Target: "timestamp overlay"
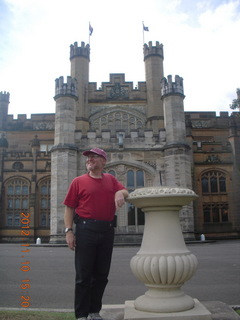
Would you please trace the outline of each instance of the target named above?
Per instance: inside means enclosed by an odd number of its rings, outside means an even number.
[[[21,213],[20,216],[20,220],[21,230],[20,230],[22,238],[21,249],[21,258],[20,269],[22,274],[21,278],[20,289],[20,305],[22,308],[26,308],[30,307],[31,301],[30,290],[31,286],[31,282],[29,278],[29,272],[31,268],[30,257],[29,259],[30,247],[30,213]]]

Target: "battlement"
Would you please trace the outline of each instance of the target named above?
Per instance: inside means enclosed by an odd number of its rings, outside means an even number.
[[[153,130],[149,129],[143,130],[133,129],[128,132],[124,129],[120,129],[113,133],[109,130],[101,130],[101,132],[97,132],[96,130],[89,130],[86,135],[83,135],[81,131],[75,132],[75,141],[76,145],[80,148],[89,149],[96,147],[96,145],[101,145],[105,149],[125,148],[128,149],[147,149],[151,148],[154,149],[163,147],[166,141],[166,135],[165,130],[159,130],[158,134],[154,134]]]
[[[165,78],[162,79],[161,83],[162,91],[161,89],[162,95],[162,96],[166,95],[179,94],[184,96],[183,82],[183,78],[178,76],[177,74],[175,77],[175,82],[172,81],[172,75],[168,75],[167,79]]]
[[[89,44],[86,45],[86,47],[84,42],[81,42],[81,46],[79,48],[78,46],[78,42],[75,42],[73,46],[72,44],[70,47],[70,60],[77,56],[80,57],[84,57],[90,60],[90,48]]]
[[[9,100],[10,96],[9,92],[3,91],[5,92],[1,91],[0,94],[0,102],[5,102],[9,103]]]
[[[153,56],[158,56],[164,59],[163,48],[163,44],[159,44],[158,40],[157,42],[156,40],[156,46],[153,46],[151,40],[148,44],[144,44],[143,53],[144,51],[144,62],[148,57]]]
[[[110,74],[110,82],[101,82],[101,87],[97,90],[97,83],[93,82],[89,82],[88,93],[88,98],[90,103],[95,102],[111,100],[117,101],[122,100],[128,101],[129,100],[141,100],[146,101],[146,82],[139,82],[137,87],[133,88],[133,82],[125,82],[125,74],[116,73],[114,74]]]
[[[67,77],[67,81],[68,82],[64,83],[64,78],[61,76],[55,80],[55,99],[62,95],[66,96],[74,96],[77,100],[77,98],[76,79],[74,79],[70,76]]]

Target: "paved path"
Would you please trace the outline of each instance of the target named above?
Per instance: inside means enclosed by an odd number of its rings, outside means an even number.
[[[21,251],[26,249],[19,244],[0,244],[0,307],[20,307],[22,302],[29,296],[32,308],[72,309],[73,305],[74,279],[74,253],[66,247],[55,247],[43,246],[28,247],[30,251],[25,253]],[[240,305],[240,240],[231,240],[227,241],[220,241],[212,243],[206,243],[192,244],[187,246],[190,251],[197,256],[199,265],[196,274],[183,287],[184,292],[192,297],[202,301],[220,301],[230,305]],[[144,285],[136,280],[130,269],[129,265],[131,257],[135,255],[139,249],[138,247],[115,247],[114,249],[111,272],[109,278],[109,283],[105,292],[103,303],[108,305],[117,304],[124,304],[126,300],[133,300],[144,293],[146,289]],[[30,284],[31,287],[24,289],[26,284]]]

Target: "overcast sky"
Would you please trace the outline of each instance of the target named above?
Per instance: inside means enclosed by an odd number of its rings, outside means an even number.
[[[77,41],[80,46],[81,41],[89,43],[89,20],[93,29],[90,41],[91,52],[90,57],[90,81],[99,83],[109,81],[109,73],[125,73],[125,81],[133,81],[136,86],[138,81],[145,81],[145,75],[143,57],[143,39],[146,43],[159,41],[164,47],[164,76],[171,74],[183,77],[185,98],[184,103],[185,111],[220,111],[233,112],[228,106],[236,96],[236,90],[240,85],[239,68],[240,47],[239,43],[240,25],[240,0],[123,0],[119,1],[107,0],[93,0],[89,1],[73,0],[0,0],[0,91],[6,91],[10,93],[9,114],[20,114],[51,113],[55,113],[55,103],[53,99],[56,77],[70,75],[69,46]],[[150,29],[143,33],[142,21]]]

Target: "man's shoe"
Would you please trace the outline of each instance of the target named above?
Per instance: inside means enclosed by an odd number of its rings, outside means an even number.
[[[89,320],[103,320],[103,319],[100,315],[99,313],[90,313],[88,317]]]
[[[87,320],[87,317],[80,317],[82,318],[78,318],[77,320]]]

